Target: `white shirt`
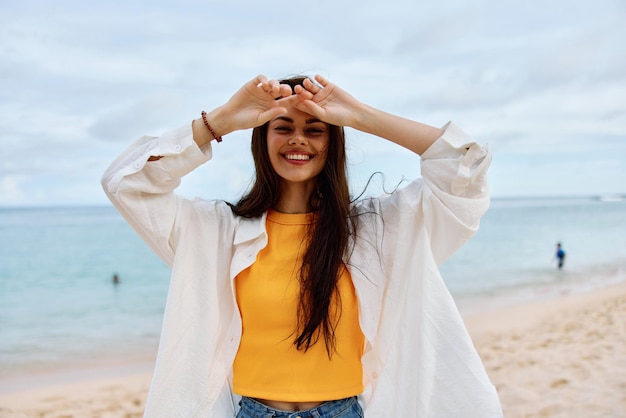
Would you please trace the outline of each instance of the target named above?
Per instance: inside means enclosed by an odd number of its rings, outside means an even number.
[[[359,301],[359,321],[367,342],[363,362],[365,392],[358,397],[367,417],[502,417],[498,396],[486,373],[453,300],[436,267],[474,235],[489,204],[486,174],[492,154],[449,122],[443,134],[421,157],[421,178],[387,196],[359,201],[357,210],[361,213],[357,235],[351,242],[354,249],[344,261],[350,271]],[[232,365],[241,338],[241,320],[235,298],[233,281],[236,275],[255,261],[257,253],[266,245],[265,216],[251,220],[235,216],[224,201],[189,200],[173,193],[183,176],[211,158],[211,144],[200,149],[192,138],[191,124],[156,137],[141,137],[113,162],[102,178],[104,190],[118,210],[145,241],[171,267],[172,272],[156,365],[144,417],[234,417],[238,409],[238,397],[232,393]],[[160,160],[147,162],[149,156],[164,156]]]

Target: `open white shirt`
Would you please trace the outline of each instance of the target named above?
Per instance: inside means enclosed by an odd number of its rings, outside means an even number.
[[[359,321],[367,342],[363,362],[365,392],[358,397],[367,417],[460,417],[477,418],[502,416],[500,402],[468,334],[454,302],[441,277],[437,266],[464,244],[476,231],[489,202],[486,173],[491,160],[490,152],[449,122],[443,134],[421,157],[421,178],[385,196],[358,201],[359,227],[344,261],[350,271],[359,301]],[[190,124],[157,137],[141,137],[113,162],[102,178],[104,190],[118,210],[145,241],[171,267],[172,272],[156,365],[145,412],[145,417],[234,417],[238,409],[238,397],[232,393],[232,365],[241,338],[241,320],[235,298],[233,278],[255,261],[257,253],[266,245],[265,217],[250,219],[236,217],[224,201],[190,200],[173,193],[183,176],[211,158],[211,144],[201,149],[194,143]],[[149,156],[164,156],[160,160],[148,162]]]

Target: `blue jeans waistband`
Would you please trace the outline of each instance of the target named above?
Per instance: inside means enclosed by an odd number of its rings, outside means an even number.
[[[357,418],[364,417],[356,396],[343,399],[325,402],[317,407],[303,411],[294,412],[278,410],[272,408],[249,397],[242,397],[240,404],[241,408],[237,418],[341,418]]]

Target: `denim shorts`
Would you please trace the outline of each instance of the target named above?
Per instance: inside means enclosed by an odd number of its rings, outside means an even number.
[[[278,410],[274,409],[248,397],[242,397],[240,404],[241,408],[235,418],[363,418],[363,412],[356,396],[339,400],[325,402],[317,407],[303,411],[294,412]]]

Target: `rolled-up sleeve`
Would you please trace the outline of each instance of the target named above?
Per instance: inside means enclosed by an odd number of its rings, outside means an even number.
[[[493,156],[488,148],[481,145],[451,122],[444,126],[444,134],[423,153],[421,161],[421,172],[424,184],[424,193],[423,206],[425,227],[428,231],[435,260],[440,264],[458,249],[477,231],[481,217],[488,209],[490,200],[487,173]]]
[[[483,147],[455,125],[450,122],[444,126],[444,134],[423,153],[421,163],[423,179],[434,190],[439,190],[443,193],[454,195],[461,197],[474,198],[488,197],[488,192],[486,175],[491,161],[491,155],[487,147]]]
[[[174,190],[180,183],[182,177],[210,159],[212,152],[210,144],[200,150],[193,138],[190,123],[182,127],[168,131],[158,137],[143,136],[133,143],[106,169],[101,181],[103,189],[111,201],[125,219],[162,259],[168,264],[172,263],[175,244],[172,238],[177,217],[184,208],[186,200],[174,194]],[[157,157],[150,162],[150,157]]]

